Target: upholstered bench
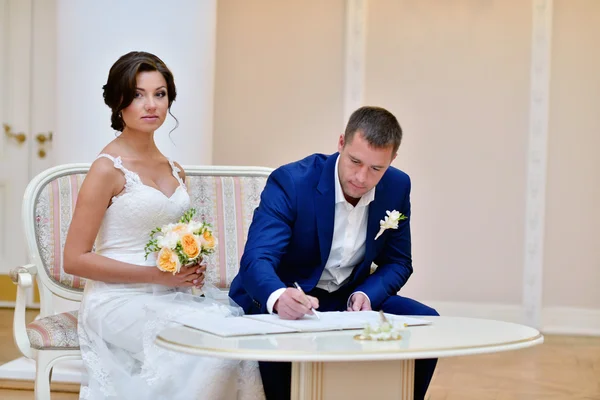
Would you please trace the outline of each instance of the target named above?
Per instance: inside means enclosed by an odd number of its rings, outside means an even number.
[[[30,264],[11,270],[11,278],[18,286],[13,328],[15,340],[23,355],[36,360],[35,399],[50,399],[50,379],[53,366],[59,361],[80,358],[77,330],[77,310],[59,313],[53,309],[52,297],[57,297],[80,302],[86,280],[65,273],[62,267],[63,248],[80,187],[90,164],[70,164],[55,167],[41,173],[30,182],[25,193],[22,212]],[[258,206],[261,192],[272,169],[259,167],[241,167],[189,166],[184,168],[187,176],[186,184],[191,200],[191,205],[204,220],[212,224],[219,244],[218,250],[207,258],[207,281],[226,291],[239,268],[239,263],[254,209]],[[27,289],[33,287],[33,278],[37,281],[40,293],[40,316],[26,326],[25,317]]]

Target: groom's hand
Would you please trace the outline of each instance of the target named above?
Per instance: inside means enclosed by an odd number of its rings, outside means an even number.
[[[356,293],[351,296],[349,307],[348,305],[347,311],[368,311],[372,310],[371,306],[370,301],[366,295],[362,293]]]
[[[307,314],[312,314],[311,307],[317,309],[319,305],[318,299],[312,296],[307,295],[295,288],[287,288],[275,303],[273,309],[282,319],[295,320],[300,318]]]

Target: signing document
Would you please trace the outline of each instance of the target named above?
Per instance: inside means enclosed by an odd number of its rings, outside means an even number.
[[[189,313],[175,317],[173,321],[186,326],[223,337],[283,333],[312,332],[342,330],[363,329],[367,324],[374,325],[378,324],[380,317],[376,311],[338,312],[319,312],[320,319],[313,315],[307,315],[297,320],[285,320],[274,314],[247,315],[235,317],[226,317],[201,313]],[[428,325],[432,322],[418,317],[409,317],[389,314],[385,314],[386,318],[394,325],[413,326]]]

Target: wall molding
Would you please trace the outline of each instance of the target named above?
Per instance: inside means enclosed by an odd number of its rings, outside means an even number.
[[[0,308],[14,308],[16,299],[17,287],[12,281],[9,275],[0,274]],[[36,284],[34,280],[34,288],[27,291],[27,308],[39,308],[40,299],[39,294],[37,287],[37,282]]]
[[[547,161],[548,119],[551,53],[552,20],[553,0],[533,0],[531,67],[530,74],[530,95],[529,128],[527,158],[524,256],[523,275],[523,304],[526,324],[538,328],[542,326],[544,241]]]
[[[532,0],[532,15],[530,79],[530,102],[527,159],[524,250],[523,269],[523,314],[518,316],[519,322],[538,328],[543,327],[543,276],[546,190],[548,121],[553,4],[553,0]],[[344,125],[354,110],[364,104],[365,88],[367,21],[367,0],[346,0],[345,50],[344,117]]]
[[[573,307],[543,307],[541,311],[543,323],[538,329],[544,334],[561,335],[583,335],[600,336],[600,309],[592,309]],[[526,320],[526,311],[525,306],[517,304],[455,302],[435,301],[425,301],[424,303],[436,309],[442,316],[455,316],[490,319],[529,325]]]
[[[23,381],[34,381],[35,377],[35,360],[20,357],[0,366],[0,381],[4,381],[0,386],[7,388],[18,388],[18,386],[11,385],[11,381],[16,381],[20,383]],[[53,385],[57,383],[68,384],[73,384],[72,388],[78,391],[80,383],[87,382],[87,374],[81,360],[75,360],[73,361],[65,361],[57,363],[53,369],[52,378]]]
[[[565,335],[579,335],[600,336],[600,309],[575,308],[571,307],[560,307],[544,307],[542,311],[543,317],[543,323],[542,328],[543,332],[550,334]]]
[[[346,0],[346,16],[345,31],[344,94],[343,102],[344,118],[343,124],[346,124],[352,112],[364,104],[365,80],[366,48],[367,24],[367,0]]]
[[[0,274],[0,304],[5,303],[14,303],[15,299],[16,301],[17,286],[13,283],[11,279],[8,275]]]
[[[449,316],[491,319],[522,324],[524,323],[524,305],[516,304],[487,303],[475,302],[460,302],[438,301],[424,301],[423,303],[435,309],[441,316]]]

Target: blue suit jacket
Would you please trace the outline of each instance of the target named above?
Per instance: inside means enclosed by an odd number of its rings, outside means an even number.
[[[272,172],[261,195],[261,201],[254,213],[238,275],[234,278],[230,290],[230,297],[248,313],[266,313],[267,299],[275,290],[291,286],[296,280],[306,292],[312,290],[318,282],[328,259],[333,237],[335,204],[334,169],[339,153],[330,156],[315,154],[296,162],[282,166]],[[376,187],[375,198],[369,205],[365,257],[354,270],[348,283],[356,291],[362,291],[370,297],[372,308],[377,309],[386,298],[397,293],[412,274],[410,223],[410,180],[407,174],[390,166]],[[386,216],[386,210],[397,210],[409,218],[399,222],[398,230],[388,229],[375,241],[381,220]],[[371,262],[378,265],[377,271],[370,275]]]

